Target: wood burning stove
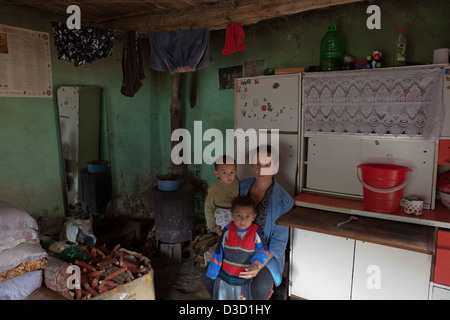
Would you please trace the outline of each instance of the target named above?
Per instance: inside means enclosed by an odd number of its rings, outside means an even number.
[[[176,191],[162,191],[155,187],[154,192],[154,207],[155,235],[156,241],[162,244],[165,248],[169,247],[173,249],[175,244],[180,248],[175,248],[181,253],[181,243],[188,241],[192,241],[194,226],[194,208],[193,185],[185,185]],[[171,244],[168,246],[164,244]]]

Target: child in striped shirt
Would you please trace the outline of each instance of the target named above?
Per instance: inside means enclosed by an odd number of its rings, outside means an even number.
[[[208,268],[207,275],[210,279],[215,279],[213,294],[213,299],[218,300],[224,300],[251,299],[250,288],[251,282],[249,279],[239,278],[240,273],[249,268],[260,268],[264,264],[268,257],[268,248],[264,240],[263,232],[257,225],[253,223],[256,217],[256,205],[250,197],[246,196],[238,196],[233,201],[231,210],[233,221],[228,224],[224,229]]]

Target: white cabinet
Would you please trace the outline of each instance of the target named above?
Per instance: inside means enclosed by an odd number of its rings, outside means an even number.
[[[355,248],[352,299],[365,300],[424,300],[428,299],[428,295],[432,257],[431,255],[360,241],[356,241]]]
[[[354,244],[354,240],[352,240],[320,233],[307,231],[300,229],[293,229],[290,289],[290,295],[307,299],[349,300],[351,295],[351,285]]]
[[[294,228],[292,233],[291,254],[290,296],[308,299],[331,299],[335,300],[364,299],[374,300],[379,299],[389,300],[400,299],[428,299],[432,255],[335,236]]]
[[[430,286],[430,299],[433,300],[450,300],[450,287],[434,283],[431,283]]]

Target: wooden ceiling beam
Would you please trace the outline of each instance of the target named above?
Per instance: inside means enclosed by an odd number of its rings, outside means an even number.
[[[228,23],[243,23],[243,25],[249,25],[257,23],[263,20],[283,16],[290,15],[315,9],[323,8],[338,5],[360,2],[364,0],[257,0],[244,0],[242,1],[233,1],[219,2],[214,5],[203,5],[184,11],[177,11],[161,14],[149,14],[132,17],[114,19],[109,21],[101,21],[97,22],[104,27],[116,30],[135,30],[139,32],[156,31],[169,31],[179,29],[186,29],[190,30],[195,29],[209,28],[213,30],[225,29]]]

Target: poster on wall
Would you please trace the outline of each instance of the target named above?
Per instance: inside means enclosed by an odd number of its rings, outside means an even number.
[[[5,97],[35,97],[52,98],[52,78],[50,48],[50,39],[48,33],[4,25],[0,24],[0,92],[0,96]]]
[[[243,67],[243,71],[244,77],[253,77],[261,75],[263,75],[265,67],[265,59],[254,59],[256,60],[251,60],[244,62]]]
[[[238,78],[242,77],[243,73],[243,69],[242,65],[236,65],[236,66],[221,68],[218,69],[219,77],[219,90],[230,89],[234,89],[234,82],[236,78]]]

